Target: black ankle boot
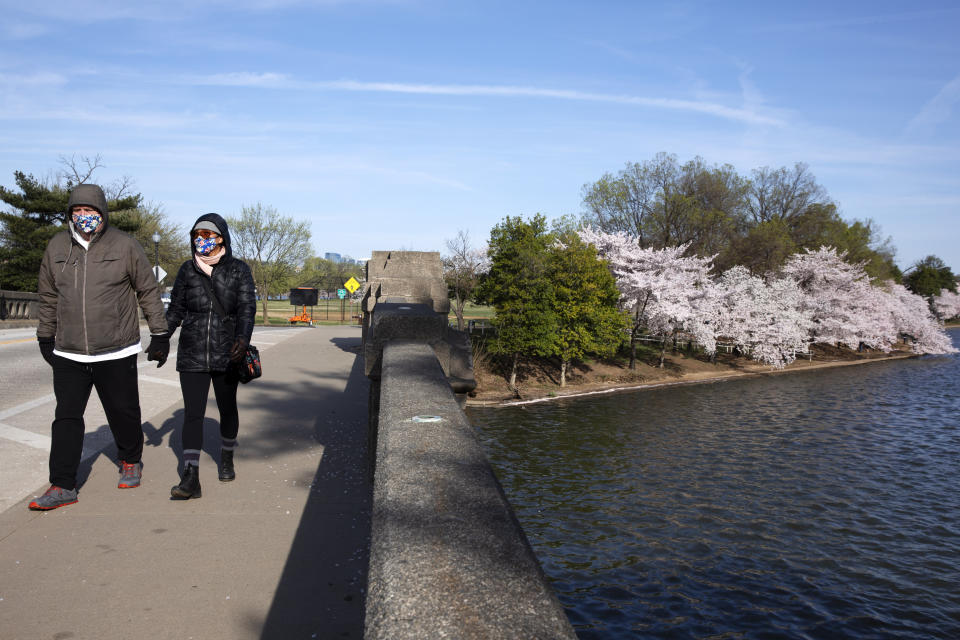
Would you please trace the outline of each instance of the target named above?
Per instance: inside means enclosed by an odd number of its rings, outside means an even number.
[[[236,476],[234,466],[234,450],[221,450],[221,465],[219,475],[219,480],[224,482],[234,480]]]
[[[199,470],[197,465],[186,465],[179,485],[172,487],[171,492],[171,496],[176,499],[181,499],[200,498],[202,494],[199,478]]]

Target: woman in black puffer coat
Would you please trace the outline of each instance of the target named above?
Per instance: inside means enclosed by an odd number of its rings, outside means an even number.
[[[235,478],[233,455],[236,447],[239,424],[236,396],[239,382],[236,365],[242,358],[252,335],[256,305],[254,281],[249,266],[232,255],[229,230],[224,219],[216,213],[209,213],[198,218],[190,233],[193,257],[182,265],[177,274],[166,315],[169,335],[181,326],[177,363],[184,401],[183,448],[183,470],[180,484],[170,490],[174,499],[200,498],[199,461],[202,445],[204,416],[211,381],[220,415],[221,455],[219,479],[226,482]],[[211,287],[227,315],[224,320],[215,308],[207,284]]]

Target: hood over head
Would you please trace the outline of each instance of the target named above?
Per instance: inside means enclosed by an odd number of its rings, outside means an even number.
[[[224,218],[216,213],[208,213],[199,217],[191,228],[190,233],[197,229],[206,229],[214,231],[220,235],[223,239],[223,246],[227,256],[232,256],[231,240],[228,226]],[[190,244],[192,253],[197,253],[191,239]]]
[[[98,233],[102,233],[107,228],[108,222],[108,208],[105,195],[101,187],[95,184],[79,184],[71,190],[68,202],[67,209],[68,222],[72,225],[72,211],[74,207],[82,205],[91,207],[97,210],[103,218],[103,223]]]

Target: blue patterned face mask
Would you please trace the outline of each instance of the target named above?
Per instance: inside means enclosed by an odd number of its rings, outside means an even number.
[[[102,223],[102,216],[98,213],[92,213],[88,214],[84,213],[78,213],[73,216],[74,223],[78,230],[84,233],[89,234],[93,233]]]
[[[196,236],[193,241],[196,252],[201,255],[206,256],[210,254],[218,245],[216,236],[206,238],[202,236]]]

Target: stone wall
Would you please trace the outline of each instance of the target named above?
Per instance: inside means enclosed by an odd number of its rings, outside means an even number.
[[[370,563],[364,638],[397,640],[427,638],[490,639],[540,638],[573,639],[577,638],[546,578],[457,398],[474,387],[468,337],[448,327],[448,304],[439,267],[439,254],[375,252],[365,294],[364,343],[365,369],[371,380],[370,429],[374,489]],[[408,283],[396,274],[403,271],[416,281]]]
[[[0,290],[0,327],[30,326],[36,324],[37,319],[39,295],[35,293]]]

